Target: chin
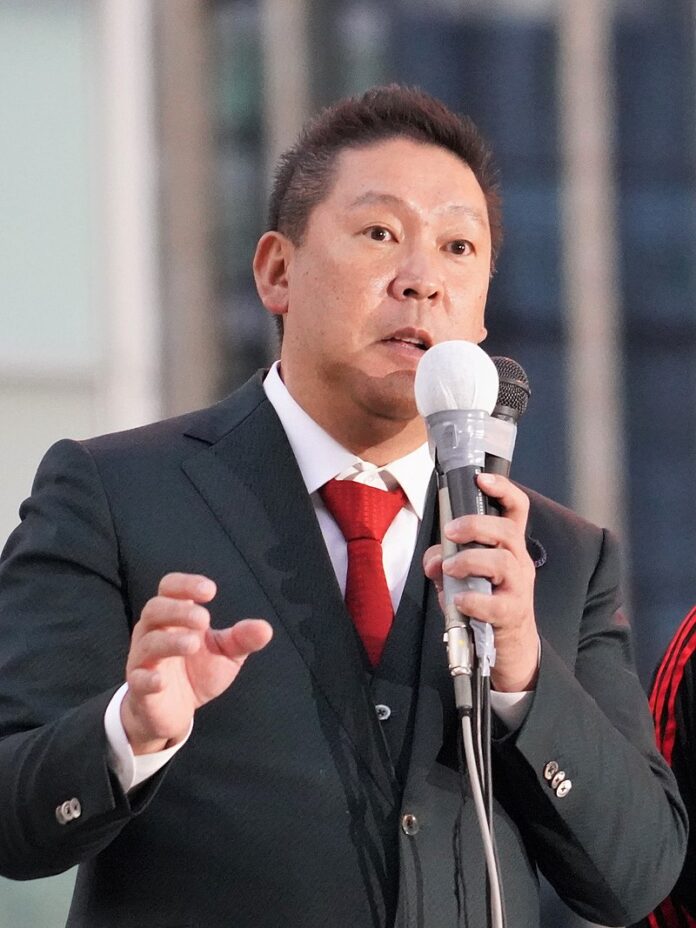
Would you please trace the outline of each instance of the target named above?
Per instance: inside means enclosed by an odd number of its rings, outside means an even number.
[[[399,371],[382,377],[369,379],[365,405],[382,417],[396,421],[410,421],[418,417],[414,391],[414,371]]]

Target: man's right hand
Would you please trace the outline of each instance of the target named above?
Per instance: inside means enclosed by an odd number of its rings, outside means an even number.
[[[128,690],[121,705],[121,721],[134,754],[152,753],[171,746],[184,739],[190,727],[195,710],[224,692],[235,678],[248,655],[263,648],[272,638],[272,629],[268,622],[258,619],[245,619],[223,630],[211,629],[209,612],[202,604],[210,602],[216,594],[215,582],[203,576],[179,573],[165,575],[159,585],[158,594],[147,602],[133,631],[126,671]]]

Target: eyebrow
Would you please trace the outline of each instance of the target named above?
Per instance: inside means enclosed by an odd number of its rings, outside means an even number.
[[[357,208],[364,205],[379,204],[389,205],[395,207],[404,207],[408,208],[408,204],[403,199],[392,194],[382,193],[375,191],[367,191],[354,199],[349,205],[349,209]],[[479,210],[464,204],[452,204],[444,208],[443,212],[463,214],[482,227],[487,227],[488,223]]]

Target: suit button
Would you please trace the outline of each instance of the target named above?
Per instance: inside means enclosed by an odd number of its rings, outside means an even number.
[[[377,704],[375,707],[378,720],[381,722],[385,721],[389,718],[391,714],[391,710],[388,706],[381,704]]]
[[[569,779],[564,779],[558,786],[556,790],[556,794],[558,798],[563,798],[569,793],[572,788],[572,781]]]
[[[556,790],[559,786],[565,779],[565,771],[558,771],[554,776],[551,781],[551,789]]]
[[[57,807],[55,811],[56,819],[60,825],[64,825],[71,821],[80,817],[81,813],[81,805],[78,799],[74,797],[64,802]]]
[[[401,826],[404,833],[409,836],[414,836],[419,832],[420,826],[417,817],[413,814],[405,814],[402,818]]]
[[[551,781],[558,771],[559,767],[558,763],[554,761],[549,761],[545,766],[543,772],[544,778],[549,781]]]

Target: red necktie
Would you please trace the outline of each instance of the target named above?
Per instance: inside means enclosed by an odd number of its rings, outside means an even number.
[[[324,502],[336,521],[346,540],[348,560],[345,601],[373,667],[379,662],[394,615],[390,593],[384,573],[381,542],[395,516],[408,501],[402,489],[387,491],[353,481],[333,479],[319,490]]]

